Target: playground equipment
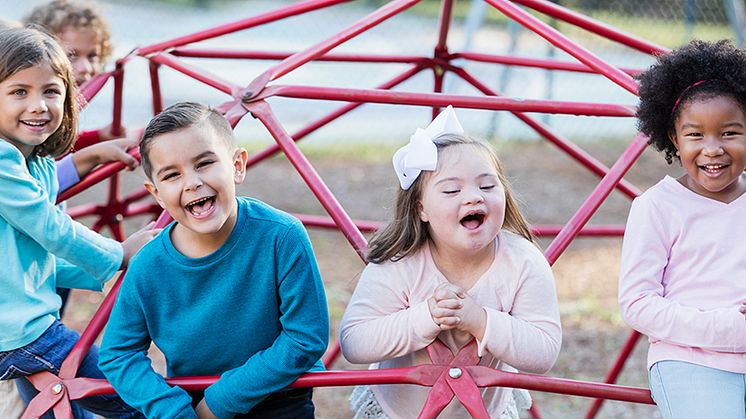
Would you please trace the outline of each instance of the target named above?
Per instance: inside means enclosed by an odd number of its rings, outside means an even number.
[[[421,0],[393,0],[328,38],[304,50],[291,54],[261,51],[194,48],[188,45],[338,4],[345,0],[307,0],[235,22],[141,48],[118,60],[114,70],[90,80],[80,91],[87,100],[95,96],[111,77],[114,84],[113,127],[121,127],[123,82],[127,62],[136,58],[149,61],[153,114],[163,109],[159,70],[163,65],[229,95],[231,99],[217,106],[234,127],[248,113],[258,120],[277,143],[252,156],[247,165],[252,166],[280,151],[287,157],[330,216],[296,215],[309,227],[338,228],[362,259],[368,244],[361,232],[375,230],[380,224],[371,221],[351,219],[294,142],[366,103],[431,107],[434,117],[443,106],[501,111],[508,111],[602,180],[565,226],[536,226],[535,233],[540,236],[557,235],[544,253],[552,265],[576,236],[620,236],[624,227],[609,225],[586,226],[587,222],[614,188],[633,199],[640,191],[622,178],[646,147],[646,139],[638,135],[612,166],[607,167],[527,113],[543,113],[619,117],[633,117],[635,108],[627,105],[540,100],[518,100],[502,96],[453,60],[460,60],[598,74],[636,95],[635,71],[616,68],[523,9],[528,8],[576,26],[646,54],[663,53],[666,49],[544,0],[485,0],[488,4],[577,59],[578,63],[467,52],[450,52],[447,42],[454,0],[442,0],[438,25],[438,36],[431,56],[331,53],[334,48],[417,4]],[[437,340],[428,349],[432,364],[400,369],[365,371],[331,371],[306,374],[294,383],[294,387],[408,383],[432,387],[420,417],[433,418],[456,396],[474,418],[488,418],[478,387],[503,386],[597,398],[586,417],[595,417],[603,399],[652,404],[647,389],[613,385],[640,335],[633,332],[603,384],[518,373],[509,373],[476,366],[476,349],[470,343],[455,356]],[[71,416],[69,400],[114,392],[106,381],[74,377],[78,366],[106,322],[120,285],[116,283],[56,375],[44,371],[28,377],[40,393],[30,404],[23,418],[34,418],[52,409],[59,419]],[[338,88],[279,84],[275,81],[312,61],[407,64],[410,68],[374,89]],[[109,197],[104,205],[87,205],[69,209],[72,216],[96,215],[95,230],[108,226],[118,240],[125,238],[121,222],[128,216],[160,213],[159,206],[138,202],[148,194],[143,190],[120,199],[118,172],[125,167],[120,163],[110,163],[95,171],[59,197],[60,202],[105,179],[110,179]],[[275,97],[349,102],[291,135],[286,131],[265,99]],[[184,61],[180,57],[279,61],[243,87]],[[395,87],[425,70],[434,74],[433,93],[390,91]],[[442,94],[444,74],[451,73],[480,91],[484,96]],[[188,390],[204,389],[218,377],[181,377],[167,380]],[[338,343],[324,357],[325,364],[330,366],[339,353]],[[161,213],[156,226],[164,226],[171,218]],[[533,408],[532,417],[541,418],[538,407]]]

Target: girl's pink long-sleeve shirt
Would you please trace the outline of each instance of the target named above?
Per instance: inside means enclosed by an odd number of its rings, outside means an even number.
[[[367,265],[345,313],[341,327],[341,346],[344,356],[353,363],[378,363],[377,368],[397,368],[430,363],[425,348],[438,337],[454,352],[471,339],[470,335],[456,331],[441,331],[431,318],[427,302],[438,285],[447,281],[433,261],[429,246],[425,245],[419,252],[398,261]],[[561,328],[553,275],[547,261],[538,249],[524,238],[504,230],[498,234],[495,259],[491,266],[467,293],[487,312],[487,323],[483,340],[477,342],[481,365],[509,371],[519,370],[543,374],[553,366],[561,347]],[[379,385],[371,387],[378,401],[390,418],[417,418],[431,389],[413,385]],[[510,390],[492,387],[480,390],[491,417],[498,417],[505,408]],[[470,418],[468,413],[455,398],[439,417],[456,418]]]
[[[635,200],[630,211],[624,238],[619,289],[619,300],[623,318],[634,329],[648,336],[651,344],[648,354],[648,368],[658,361],[677,360],[738,373],[746,373],[746,316],[738,311],[739,304],[746,299],[746,193],[728,204],[707,198],[693,192],[671,177],[667,176]]]

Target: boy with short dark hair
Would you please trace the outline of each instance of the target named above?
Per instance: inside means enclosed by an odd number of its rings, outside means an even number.
[[[100,368],[124,400],[150,417],[235,417],[314,418],[311,389],[285,389],[303,373],[323,369],[320,359],[328,343],[329,325],[325,294],[308,236],[298,220],[255,199],[235,196],[235,187],[244,180],[247,151],[235,145],[231,128],[222,114],[197,103],[179,103],[164,110],[147,125],[141,143],[142,166],[147,176],[146,187],[175,220],[137,254],[131,263],[114,307],[100,350]],[[152,340],[165,355],[168,376],[220,376],[219,380],[204,391],[204,397],[194,399],[181,388],[169,386],[152,368],[147,352]]]

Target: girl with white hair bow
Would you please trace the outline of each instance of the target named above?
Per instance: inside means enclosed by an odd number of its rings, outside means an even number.
[[[466,137],[450,105],[424,130],[418,128],[408,144],[394,154],[393,163],[401,188],[397,195],[394,219],[371,239],[366,266],[342,320],[340,341],[343,355],[352,363],[372,363],[371,368],[401,368],[430,362],[425,349],[438,338],[455,353],[476,338],[480,365],[507,371],[547,372],[553,365],[561,347],[561,328],[553,276],[547,261],[534,244],[529,228],[512,196],[494,150],[487,143]],[[350,401],[356,418],[417,418],[430,392],[428,387],[396,385],[374,385],[355,388]],[[518,408],[528,408],[531,402],[527,392],[491,387],[480,390],[491,418],[518,418]],[[471,416],[455,398],[442,412],[441,417],[466,418]]]

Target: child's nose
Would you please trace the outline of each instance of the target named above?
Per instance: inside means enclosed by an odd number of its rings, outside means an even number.
[[[484,197],[481,192],[482,191],[471,191],[466,197],[466,204],[468,204],[472,205],[477,204],[484,202]]]
[[[185,189],[187,190],[194,191],[200,188],[203,184],[203,183],[201,179],[198,175],[194,174],[192,175],[187,175],[185,185]]]
[[[43,97],[39,96],[40,97],[33,98],[29,105],[28,112],[37,113],[43,113],[48,111],[48,107],[46,101]]]
[[[709,139],[705,141],[703,153],[708,156],[716,156],[720,155],[724,153],[724,148],[723,150],[722,142],[718,139]]]

